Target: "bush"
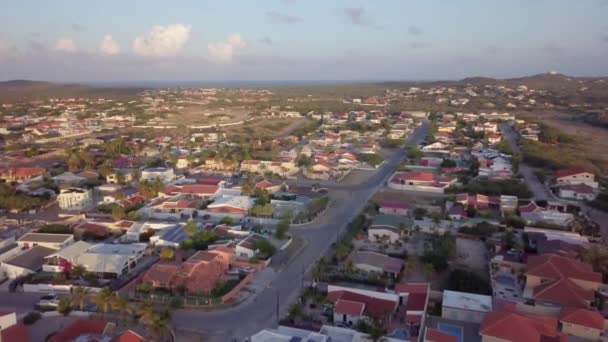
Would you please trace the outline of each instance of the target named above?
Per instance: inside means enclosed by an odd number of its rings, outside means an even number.
[[[223,296],[232,290],[240,281],[239,279],[229,279],[229,280],[221,282],[213,289],[212,288],[211,295],[214,297],[219,297]]]
[[[38,230],[39,233],[58,234],[71,234],[72,232],[67,226],[59,224],[49,224],[42,227]]]
[[[169,305],[171,309],[178,309],[182,307],[184,303],[184,302],[182,297],[172,297],[170,301]]]
[[[234,220],[233,219],[233,218],[226,216],[221,219],[219,223],[221,224],[225,224],[227,225],[232,224]]]
[[[31,325],[33,324],[41,318],[41,313],[33,311],[25,315],[23,319],[23,324],[27,325]]]
[[[460,228],[458,232],[465,234],[473,235],[483,239],[491,236],[498,231],[497,227],[489,223],[484,221],[479,223],[472,227],[465,226]]]

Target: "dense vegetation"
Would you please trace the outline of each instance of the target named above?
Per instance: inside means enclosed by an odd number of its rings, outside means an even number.
[[[451,271],[448,278],[446,289],[448,290],[487,295],[491,295],[492,291],[491,287],[487,279],[474,272],[460,269],[456,269]]]
[[[534,196],[525,183],[517,179],[507,180],[487,180],[475,179],[462,186],[452,186],[446,189],[445,193],[476,193],[491,196],[507,195],[516,196],[520,198],[529,198]]]
[[[0,184],[0,209],[19,210],[26,210],[38,208],[43,205],[47,203],[50,199],[48,195],[42,196],[31,196],[21,192],[15,190],[4,184]]]

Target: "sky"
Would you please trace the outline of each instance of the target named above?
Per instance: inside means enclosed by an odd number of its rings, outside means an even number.
[[[94,1],[72,0],[4,0],[0,16],[0,80],[25,79],[65,82],[178,81],[285,80],[414,80],[457,79],[471,76],[514,77],[551,71],[577,76],[608,76],[608,0],[305,0],[226,0],[222,1],[192,0],[114,0]]]

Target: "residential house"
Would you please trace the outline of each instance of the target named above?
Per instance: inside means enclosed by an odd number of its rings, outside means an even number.
[[[171,196],[181,194],[188,195],[189,197],[193,197],[206,200],[210,200],[214,198],[218,195],[222,187],[218,184],[213,185],[209,184],[183,184],[181,185],[171,185],[166,187],[162,190],[161,195]]]
[[[165,184],[166,184],[174,180],[176,178],[173,168],[168,168],[159,167],[153,168],[144,169],[141,174],[140,181],[146,181],[159,180]]]
[[[441,317],[461,321],[477,323],[481,323],[486,314],[492,311],[492,296],[469,293],[447,290],[443,290],[442,311]]]
[[[591,265],[566,257],[554,254],[545,254],[543,255],[530,256],[527,261],[526,286],[524,293],[524,297],[534,299],[537,305],[541,305],[555,307],[566,307],[589,308],[593,302],[595,293],[602,285],[602,278],[601,274],[593,271]]]
[[[354,251],[351,257],[354,267],[358,270],[372,273],[385,274],[393,278],[397,278],[403,268],[404,262],[400,259],[390,257],[381,253],[360,251]]]
[[[67,188],[65,189],[61,189],[59,194],[57,197],[57,201],[61,209],[68,210],[75,210],[80,211],[88,209],[93,206],[93,197],[92,190],[88,189],[80,188]]]
[[[561,326],[561,331],[566,334],[590,341],[606,341],[608,336],[608,323],[600,312],[586,309],[576,308],[565,308],[561,310],[558,320]]]
[[[55,250],[44,246],[35,246],[25,250],[25,251],[0,263],[0,270],[4,275],[10,279],[13,279],[36,273],[41,270],[43,265],[45,262],[45,257],[55,252]]]
[[[234,250],[235,254],[239,257],[244,257],[249,259],[257,256],[259,251],[257,245],[258,241],[266,240],[263,236],[253,233],[255,234],[251,234],[241,241],[236,245]]]
[[[448,334],[436,329],[427,327],[426,329],[425,327],[425,333],[424,337],[423,342],[459,342],[459,337],[454,335]]]
[[[392,215],[376,215],[373,219],[368,231],[368,240],[375,243],[381,243],[383,242],[394,243],[400,240],[404,233],[404,228],[411,226],[407,223],[410,222],[402,217]]]
[[[34,167],[11,167],[9,168],[0,168],[0,181],[7,183],[22,183],[27,181],[35,177],[42,176],[47,172],[44,168]]]
[[[253,160],[246,160],[241,163],[240,168],[242,172],[249,172],[254,173],[263,174],[267,172],[278,175],[282,177],[290,176],[298,172],[299,169],[294,162],[269,161]]]
[[[569,184],[563,185],[558,187],[558,193],[559,197],[567,199],[583,200],[590,201],[594,200],[597,196],[597,192],[595,188],[583,183],[578,184]]]
[[[218,214],[233,214],[246,215],[253,206],[254,200],[247,196],[226,195],[222,195],[215,199],[214,202],[209,204],[206,209],[207,212]]]
[[[445,189],[451,185],[456,184],[457,178],[453,176],[440,177],[428,172],[410,171],[412,172],[397,172],[390,178],[388,186],[390,188],[402,190],[408,190],[429,192],[438,193],[443,193]]]
[[[498,309],[487,314],[481,323],[481,327],[479,333],[482,338],[482,342],[513,341],[539,342],[554,341],[558,342],[567,341],[567,336],[559,331],[558,326],[558,320],[552,317],[521,312],[516,309],[515,305],[507,304]]]
[[[381,201],[379,204],[379,213],[389,215],[408,216],[409,215],[410,207],[408,203],[401,201]]]
[[[216,158],[206,158],[204,164],[200,166],[201,169],[215,171],[235,171],[238,167],[238,163],[228,159]]]
[[[55,250],[59,250],[64,248],[74,243],[74,238],[72,234],[61,234],[39,233],[27,233],[18,239],[16,242],[19,247],[26,249],[37,246],[41,246]]]
[[[230,262],[233,254],[232,250],[223,247],[219,247],[205,251],[199,251],[183,262],[177,261],[162,261],[155,264],[147,271],[142,278],[142,282],[149,282],[155,288],[161,288],[174,290],[180,288],[185,288],[188,293],[205,294],[210,293],[224,277],[230,266]]]
[[[359,320],[369,321],[372,319],[383,319],[388,318],[390,320],[397,309],[399,305],[399,296],[396,294],[379,292],[333,285],[329,285],[328,290],[327,299],[334,303],[334,322],[341,322],[350,326],[356,324]]]
[[[114,169],[114,171],[106,176],[106,182],[110,184],[127,183],[128,183],[134,180],[133,177],[133,169],[127,168],[124,168],[120,169]]]
[[[592,170],[582,167],[571,167],[573,168],[562,169],[555,172],[554,175],[557,186],[567,185],[571,185],[584,184],[594,189],[598,189],[599,185],[595,180],[595,176]]]

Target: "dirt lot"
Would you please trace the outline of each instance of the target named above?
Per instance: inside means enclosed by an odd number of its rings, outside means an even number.
[[[250,110],[238,107],[228,108],[219,108],[209,109],[198,106],[189,106],[167,117],[169,122],[180,125],[186,123],[193,125],[200,124],[202,125],[227,123],[239,121],[249,118]]]
[[[401,190],[384,189],[373,196],[372,200],[377,202],[386,201],[401,201],[409,203],[415,203],[429,205],[441,200],[441,197],[435,194],[415,193],[400,191]]]
[[[275,137],[287,135],[296,129],[304,125],[308,120],[301,118],[277,118],[275,119],[265,118],[263,119],[257,119],[242,125],[228,127],[223,129],[224,132],[229,135],[233,135],[250,136],[255,134],[257,136],[270,136]]]
[[[577,139],[578,144],[583,147],[580,151],[581,157],[588,160],[604,173],[608,172],[608,130],[604,128],[590,125],[580,121],[572,120],[573,116],[565,113],[549,112],[537,114],[534,118],[539,118],[546,124],[561,130],[565,133],[570,135]]]

